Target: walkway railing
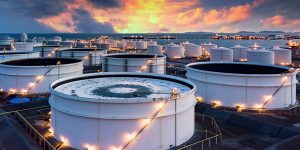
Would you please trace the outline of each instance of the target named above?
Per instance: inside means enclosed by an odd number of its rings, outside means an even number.
[[[19,111],[10,111],[12,112],[8,112],[0,113],[0,116],[5,115],[9,115],[13,116],[16,120],[20,122],[20,123],[30,135],[31,136],[34,138],[43,149],[44,150],[57,150],[57,148],[50,143],[44,136],[40,134],[40,132],[35,129],[19,112]],[[33,109],[27,109],[25,110],[20,110],[22,111],[31,110]],[[58,148],[60,146],[59,144]]]
[[[213,117],[207,116],[199,113],[195,113],[196,118],[197,118],[201,119],[203,123],[207,121],[209,122],[212,127],[212,130],[214,131],[209,131],[208,129],[202,130],[196,130],[196,132],[203,132],[205,136],[205,138],[195,142],[188,145],[185,145],[181,147],[177,148],[177,150],[191,150],[195,149],[199,150],[201,147],[201,150],[204,150],[205,147],[211,148],[212,144],[217,144],[222,141],[222,133],[217,123]]]

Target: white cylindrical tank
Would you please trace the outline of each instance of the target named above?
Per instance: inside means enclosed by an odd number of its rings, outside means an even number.
[[[126,48],[131,49],[135,49],[136,47],[136,41],[133,41],[130,40],[126,41]]]
[[[184,51],[184,47],[171,43],[172,44],[169,44],[165,45],[165,49],[167,57],[173,59],[181,58],[185,57],[184,55],[185,49]]]
[[[51,39],[47,41],[47,45],[60,45],[60,43],[62,40],[62,38],[60,36],[56,36]]]
[[[157,41],[154,41],[150,40],[152,41],[147,41],[147,46],[152,45],[157,45]]]
[[[67,48],[66,49],[62,49],[60,50],[58,56],[64,58],[73,58],[83,60],[83,64],[84,66],[88,66],[99,65],[101,62],[101,56],[107,53],[107,51],[102,49],[90,48],[70,48],[72,49]]]
[[[83,41],[78,41],[76,44],[76,48],[90,48],[92,46],[91,42]]]
[[[136,44],[136,49],[146,49],[147,47],[147,42],[143,41],[137,41]]]
[[[192,44],[187,44],[184,46],[185,50],[185,57],[197,57],[202,55],[201,48],[201,46],[194,44],[190,43]]]
[[[211,54],[210,53],[210,49],[215,48],[217,48],[217,45],[216,44],[212,44],[210,41],[209,43],[205,43],[201,44],[202,52],[202,54],[207,55]]]
[[[95,43],[95,45],[96,47],[101,49],[108,50],[110,49],[110,44],[108,43],[100,43],[99,42]]]
[[[269,51],[265,49],[260,49],[256,50],[248,50],[247,53],[247,61],[251,63],[255,63],[268,64],[274,64],[274,53],[273,51]]]
[[[163,55],[162,52],[163,47],[160,45],[148,45],[147,48],[147,54],[153,54],[156,55],[154,54],[159,55]]]
[[[233,60],[233,50],[228,48],[223,47],[219,47],[217,48],[211,48],[210,51],[210,61],[214,61],[227,62],[232,62]]]
[[[230,49],[234,50],[233,51],[233,60],[236,61],[246,61],[247,59],[247,50],[249,50],[249,48],[241,46],[242,45],[236,45]]]
[[[250,51],[251,50],[256,50],[264,48],[256,43],[252,44],[254,45],[249,46]]]
[[[34,42],[15,42],[12,47],[13,47],[12,49],[16,51],[33,51],[33,47],[41,46],[43,45],[42,43]]]
[[[117,48],[122,49],[124,49],[126,46],[126,41],[124,40],[120,40],[122,41],[118,41],[117,44]]]
[[[117,47],[117,41],[110,39],[109,38],[108,42],[110,45],[110,47],[115,48]]]
[[[11,45],[14,41],[14,39],[10,36],[5,35],[1,35],[0,38],[0,48],[1,48],[3,47],[1,46],[6,46]],[[1,50],[3,49],[0,49]]]
[[[74,75],[78,75],[83,73],[83,68],[81,60],[74,59],[58,58],[30,58],[28,59],[22,59],[6,61],[0,63],[0,86],[4,91],[22,94],[23,93],[48,93],[48,89],[50,84],[54,81],[60,78],[69,76]]]
[[[40,56],[39,52],[31,52],[23,51],[25,52],[18,51],[20,52],[12,51],[0,51],[0,62],[6,61],[19,59],[32,58],[38,58]]]
[[[60,45],[64,47],[71,48],[75,47],[75,41],[71,40],[65,40],[67,41],[62,41],[61,40]]]
[[[51,106],[51,126],[55,138],[77,149],[92,149],[114,150],[118,149],[139,150],[163,150],[168,149],[172,146],[180,145],[188,140],[193,136],[195,124],[194,122],[195,90],[195,85],[188,80],[172,76],[154,74],[134,73],[94,73],[69,77],[55,81],[50,87],[51,95],[49,102]],[[178,94],[175,96],[176,90]]]
[[[208,62],[203,63],[192,63],[187,66],[187,70],[186,77],[197,85],[197,94],[195,95],[202,97],[204,101],[208,102],[217,101],[227,107],[234,107],[238,105],[243,105],[248,108],[261,108],[262,106],[265,108],[280,108],[287,107],[296,103],[296,85],[297,81],[296,77],[297,71],[293,71],[286,67],[279,66],[237,62],[228,63]]]
[[[44,46],[39,46],[33,47],[33,51],[36,52],[40,52],[40,57],[58,57],[58,55],[57,51],[58,51],[63,48],[66,48],[59,45],[42,45]]]
[[[274,60],[275,64],[282,65],[290,65],[292,62],[291,57],[292,59],[292,54],[291,50],[287,49],[280,48],[279,46],[275,46],[271,49],[269,50],[274,51]]]
[[[112,54],[104,55],[102,59],[102,66],[103,72],[146,72],[164,74],[165,72],[165,68],[166,60],[165,56],[161,56],[152,54],[136,54],[122,53],[118,53],[116,54]]]

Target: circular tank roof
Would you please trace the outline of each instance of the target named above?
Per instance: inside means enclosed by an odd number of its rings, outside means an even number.
[[[127,54],[121,53],[119,54],[112,54],[104,55],[104,57],[119,58],[154,58],[155,56],[158,57],[165,57],[163,56],[152,54]]]
[[[0,64],[14,66],[47,66],[56,65],[59,60],[62,65],[64,64],[68,64],[81,62],[82,61],[78,59],[64,58],[31,58],[27,59],[22,59],[6,61],[1,63]]]
[[[290,70],[289,69],[288,67],[284,67],[272,65],[265,65],[250,63],[194,63],[187,65],[188,67],[199,70],[207,71],[224,73],[243,74],[279,74],[286,73]]]
[[[38,53],[36,52],[24,52],[26,51],[22,52],[10,51],[5,51],[7,52],[0,51],[0,55],[7,55],[20,54],[25,54]]]
[[[67,78],[56,81],[51,85],[53,91],[57,93],[62,94],[66,96],[70,96],[76,99],[80,99],[84,101],[91,101],[113,103],[127,103],[146,102],[150,102],[162,100],[170,99],[171,94],[173,89],[176,88],[178,93],[183,94],[189,93],[193,90],[195,90],[195,85],[189,81],[176,77],[169,76],[165,75],[161,75],[142,73],[137,74],[135,73],[94,73]]]
[[[69,48],[65,49],[61,49],[61,51],[96,51],[94,50],[98,51],[103,50],[105,49],[99,48],[94,49],[96,48],[73,48],[67,49]]]

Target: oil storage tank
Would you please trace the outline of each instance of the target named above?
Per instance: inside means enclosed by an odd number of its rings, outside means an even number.
[[[25,52],[17,51],[0,51],[0,62],[11,60],[21,59],[30,58],[36,58],[40,57],[40,56],[39,52],[33,52],[23,51]]]
[[[37,46],[33,48],[34,53],[35,52],[39,52],[40,53],[40,57],[58,57],[58,55],[57,51],[58,51],[63,48],[65,48],[65,47],[58,45],[45,45],[41,46]]]
[[[22,94],[29,93],[48,93],[48,88],[51,83],[56,80],[60,78],[69,76],[82,74],[83,71],[82,60],[63,58],[29,58],[27,59],[22,59],[6,61],[0,63],[0,88],[7,92],[18,93]]]
[[[197,87],[197,95],[203,98],[203,100],[207,102],[220,101],[225,107],[234,107],[238,105],[243,105],[248,108],[268,108],[272,109],[277,108],[283,108],[296,103],[296,84],[297,82],[296,77],[297,71],[287,67],[271,65],[251,63],[235,62],[228,63],[210,62],[205,62],[203,63],[194,63],[187,65],[187,72],[186,74],[187,78],[195,83]]]
[[[278,47],[280,46],[275,46],[271,49],[270,50],[270,51],[274,51],[274,63],[280,65],[290,65],[292,62],[291,57],[292,59],[292,53],[290,49],[285,49]]]
[[[191,43],[189,44],[188,44],[184,46],[185,50],[185,57],[198,57],[202,55],[201,48],[201,46]]]
[[[249,48],[241,46],[242,45],[236,45],[230,48],[233,50],[233,60],[236,61],[246,61],[247,59],[247,50],[249,50]]]
[[[51,106],[51,126],[53,130],[54,137],[59,140],[63,141],[70,146],[79,149],[97,149],[112,150],[119,149],[142,150],[161,150],[168,149],[173,146],[181,144],[191,138],[194,132],[194,123],[195,87],[193,83],[187,80],[178,77],[163,75],[143,73],[99,73],[87,74],[69,77],[55,81],[50,87],[51,95],[49,102]]]
[[[16,51],[33,51],[33,47],[40,46],[42,46],[42,43],[34,42],[15,42],[12,47],[13,47],[12,49]]]
[[[255,50],[248,50],[247,53],[247,61],[251,63],[255,63],[268,64],[274,64],[274,53],[273,51],[269,51],[265,49],[259,49]]]
[[[147,47],[147,42],[143,41],[137,41],[136,44],[136,49],[146,49]]]
[[[163,47],[160,45],[148,45],[147,48],[147,54],[153,54],[156,55],[154,54],[159,55],[163,55],[162,52]]]
[[[233,60],[233,50],[228,48],[222,47],[218,47],[216,48],[211,48],[210,51],[210,61],[214,61],[227,62],[232,62]]]
[[[202,43],[201,46],[202,50],[202,54],[206,55],[210,55],[210,49],[215,48],[217,48],[217,45],[210,42],[208,43]]]
[[[83,60],[83,65],[86,66],[90,66],[99,65],[101,62],[101,56],[107,53],[107,51],[103,49],[97,48],[72,48],[68,49],[68,48],[66,49],[62,49],[60,50],[58,55],[63,58],[73,58]]]
[[[171,59],[183,58],[185,57],[184,52],[185,52],[184,47],[180,46],[176,44],[170,43],[172,44],[169,44],[165,45],[165,49],[167,57]]]
[[[163,74],[165,73],[166,57],[153,54],[139,54],[121,53],[117,53],[115,54],[108,54],[103,56],[102,61],[102,68],[103,72],[146,72]]]

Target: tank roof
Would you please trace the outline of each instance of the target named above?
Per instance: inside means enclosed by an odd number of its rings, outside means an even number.
[[[61,49],[61,51],[93,51],[97,50],[95,51],[103,50],[105,49],[99,48],[94,49],[96,48],[67,48],[65,49]]]
[[[172,89],[176,88],[179,94],[185,94],[195,89],[194,85],[188,81],[183,81],[186,79],[178,79],[175,77],[168,78],[166,75],[140,74],[132,73],[99,73],[97,74],[83,75],[73,78],[67,80],[57,81],[50,86],[57,92],[65,95],[77,97],[82,98],[92,99],[92,101],[114,103],[122,103],[143,102],[147,102],[163,100],[169,99],[172,93]]]
[[[154,58],[155,56],[160,57],[165,57],[163,56],[151,54],[127,54],[121,53],[119,54],[109,54],[104,56],[104,57],[119,58]]]
[[[189,64],[188,67],[199,70],[224,73],[244,74],[278,74],[287,73],[289,70],[289,68],[285,67],[278,66],[272,65],[263,65],[251,63],[196,63],[192,64]]]
[[[19,54],[25,54],[38,53],[36,52],[24,52],[26,51],[22,52],[10,51],[5,51],[7,52],[0,51],[0,55],[6,55]]]
[[[0,64],[14,66],[47,66],[56,65],[59,60],[61,64],[68,64],[81,62],[82,61],[78,59],[64,58],[29,58],[27,59],[19,59],[15,60],[5,61],[1,63]]]

